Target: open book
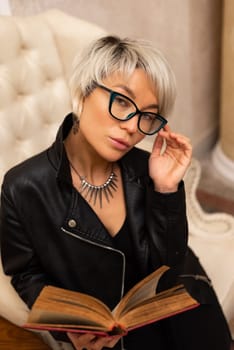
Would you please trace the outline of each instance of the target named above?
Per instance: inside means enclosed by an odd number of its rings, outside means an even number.
[[[197,301],[191,297],[182,284],[156,294],[156,288],[163,273],[169,269],[167,266],[162,266],[139,282],[124,296],[112,311],[101,301],[89,295],[81,293],[50,286],[44,287],[34,304],[29,314],[28,322],[23,327],[32,329],[49,330],[76,332],[91,332],[104,335],[125,334],[131,330],[190,309],[200,305]]]

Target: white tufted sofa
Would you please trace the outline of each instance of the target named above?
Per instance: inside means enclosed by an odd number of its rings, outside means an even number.
[[[65,114],[70,110],[70,102],[66,78],[68,76],[71,62],[76,52],[88,41],[99,35],[104,34],[104,30],[94,25],[67,15],[57,10],[51,10],[38,16],[26,17],[18,17],[0,16],[0,41],[1,45],[0,56],[0,143],[1,151],[0,174],[0,182],[4,173],[8,168],[49,145],[55,134],[57,128]]]
[[[187,212],[189,224],[189,244],[200,260],[212,281],[215,290],[231,330],[233,341],[234,339],[234,217],[225,213],[206,213],[201,207],[196,196],[196,190],[199,183],[201,172],[201,167],[198,160],[193,159],[191,164],[185,176],[185,181],[187,204]]]
[[[46,148],[53,140],[58,126],[66,113],[71,109],[66,77],[68,76],[71,61],[75,54],[87,41],[104,34],[104,30],[92,24],[70,16],[57,10],[50,10],[42,14],[28,17],[16,17],[0,16],[0,133],[0,185],[4,173],[12,166],[26,158]],[[212,280],[216,291],[234,336],[234,218],[228,215],[218,213],[213,215],[204,213],[197,201],[195,192],[199,181],[200,171],[199,163],[194,159],[185,179],[187,191],[187,203],[190,228],[190,236],[189,243],[201,260]],[[11,286],[9,277],[4,275],[0,263],[0,315],[20,327],[26,319],[28,311],[26,306]],[[61,349],[56,344],[46,338],[53,349]],[[148,150],[149,146],[147,142],[141,146]]]
[[[52,9],[44,13],[34,16],[22,17],[0,16],[0,150],[0,185],[4,174],[9,168],[30,156],[46,148],[54,139],[58,127],[66,114],[71,111],[71,106],[66,77],[67,79],[73,57],[86,43],[106,33],[103,29],[95,25],[68,15],[56,9]],[[26,306],[13,289],[10,283],[10,277],[5,276],[0,263],[0,315],[20,327],[26,320],[28,311]],[[45,340],[55,350],[61,349],[59,345],[54,342],[45,333]]]

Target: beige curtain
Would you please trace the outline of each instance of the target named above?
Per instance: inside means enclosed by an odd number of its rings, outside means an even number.
[[[234,0],[224,0],[223,27],[222,55],[222,62],[221,85],[221,102],[220,137],[220,141],[221,149],[226,157],[227,156],[230,160],[234,162]]]

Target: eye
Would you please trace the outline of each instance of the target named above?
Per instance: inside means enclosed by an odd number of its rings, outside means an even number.
[[[153,113],[148,112],[144,112],[143,114],[142,112],[142,118],[145,120],[151,121],[151,122],[155,120],[156,119],[156,115]]]
[[[127,99],[120,95],[116,95],[115,98],[114,102],[120,106],[124,108],[129,108],[130,105],[131,107],[131,102]]]

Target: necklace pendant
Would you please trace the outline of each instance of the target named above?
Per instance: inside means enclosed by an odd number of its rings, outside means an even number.
[[[74,170],[79,176],[81,183],[80,189],[80,193],[83,194],[84,198],[95,206],[98,200],[100,208],[102,208],[103,203],[103,199],[104,197],[109,204],[110,198],[110,197],[113,198],[113,192],[117,190],[117,175],[112,171],[109,177],[104,184],[97,186],[90,183],[86,180],[84,176],[80,176],[74,168],[75,167],[72,167]]]

